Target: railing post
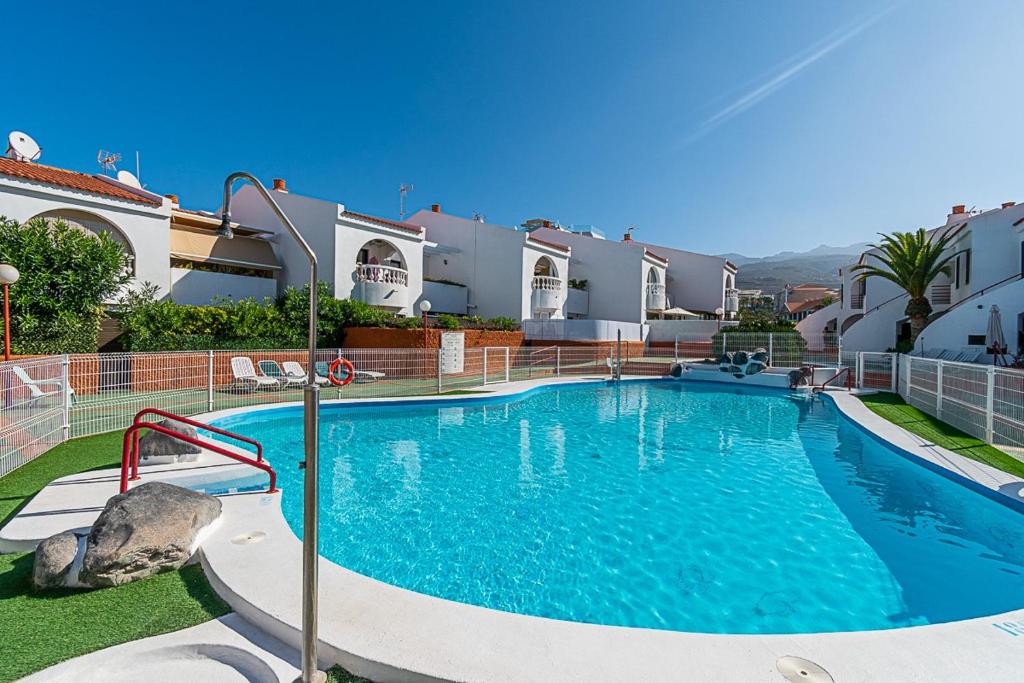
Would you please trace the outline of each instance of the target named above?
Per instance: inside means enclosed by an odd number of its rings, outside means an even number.
[[[864,351],[858,351],[856,358],[856,382],[857,388],[863,388],[864,384]]]
[[[986,396],[986,441],[991,444],[994,439],[994,405],[995,373],[995,367],[990,365],[987,369]]]
[[[208,412],[212,412],[214,408],[214,351],[209,349],[208,354],[207,383],[207,396]]]
[[[941,419],[942,415],[943,383],[943,361],[937,361],[936,378],[936,417]]]
[[[560,346],[556,346],[556,358],[555,375],[560,376],[561,363],[560,358]]]
[[[773,356],[773,334],[769,332],[768,349],[768,367],[774,367]]]
[[[443,349],[439,348],[437,351],[437,357],[436,355],[437,363],[437,392],[439,395],[442,391],[442,371]]]
[[[505,368],[505,381],[506,383],[510,381],[510,349],[507,345],[505,348],[504,346]]]
[[[727,353],[727,333],[723,332],[722,335],[723,346],[722,353],[723,354]]]
[[[890,361],[890,372],[891,376],[890,383],[891,391],[898,394],[899,384],[899,354],[895,353],[889,353]]]
[[[487,385],[487,357],[488,347],[484,346],[482,350],[483,355],[482,360],[482,365],[483,385]]]
[[[61,355],[61,380],[62,402],[62,441],[67,441],[70,437],[70,415],[71,401],[69,389],[70,384],[69,373],[70,358],[68,354]]]
[[[836,365],[838,367],[842,366],[842,338],[840,334],[837,339],[837,360]]]

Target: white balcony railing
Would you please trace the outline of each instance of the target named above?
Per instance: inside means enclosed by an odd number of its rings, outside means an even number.
[[[532,287],[531,308],[533,312],[533,317],[541,317],[552,314],[561,308],[565,286],[564,282],[559,278],[550,276],[534,276],[532,280]]]
[[[532,282],[532,289],[537,290],[553,291],[560,292],[565,286],[560,278],[549,276],[534,276]]]
[[[395,310],[400,310],[408,307],[409,303],[408,282],[408,273],[405,269],[389,266],[366,264],[358,264],[355,272],[356,284],[353,297],[372,306]]]
[[[359,264],[357,267],[357,279],[361,282],[375,282],[405,286],[408,286],[408,272],[404,269],[391,266],[368,264]]]
[[[646,309],[649,311],[661,311],[666,309],[666,289],[664,284],[658,283],[647,283],[646,288]]]

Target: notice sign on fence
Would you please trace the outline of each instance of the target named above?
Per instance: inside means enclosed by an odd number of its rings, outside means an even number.
[[[441,374],[457,374],[464,372],[464,332],[443,332],[441,335]]]

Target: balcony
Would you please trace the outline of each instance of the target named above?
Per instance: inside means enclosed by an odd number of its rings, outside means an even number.
[[[367,264],[358,264],[355,272],[356,282],[355,294],[357,299],[372,306],[388,309],[397,310],[408,307],[408,272],[404,269],[390,266]]]
[[[854,293],[850,295],[850,310],[863,310],[864,306],[865,295],[862,293]]]
[[[531,308],[533,312],[533,317],[540,317],[551,314],[561,309],[565,285],[560,278],[549,276],[534,276],[532,280]]]
[[[658,283],[648,283],[646,287],[646,311],[662,311],[666,309],[666,292],[665,285]]]

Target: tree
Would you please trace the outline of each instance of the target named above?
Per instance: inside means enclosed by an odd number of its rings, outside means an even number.
[[[109,301],[130,281],[130,258],[119,243],[106,233],[94,234],[72,227],[60,220],[35,219],[23,224],[0,217],[0,262],[12,264],[20,270],[21,278],[11,289],[11,345],[15,354],[96,352],[97,338],[104,302]]]
[[[932,240],[922,227],[915,232],[895,232],[891,235],[880,234],[882,239],[880,244],[872,244],[868,247],[879,250],[882,254],[875,256],[879,264],[860,263],[852,267],[851,271],[860,274],[858,281],[871,276],[883,278],[893,282],[906,292],[909,298],[905,311],[910,321],[911,343],[915,341],[927,324],[932,308],[926,295],[929,285],[941,274],[949,275],[951,262],[955,254],[944,255],[952,240],[952,234],[948,232]]]

